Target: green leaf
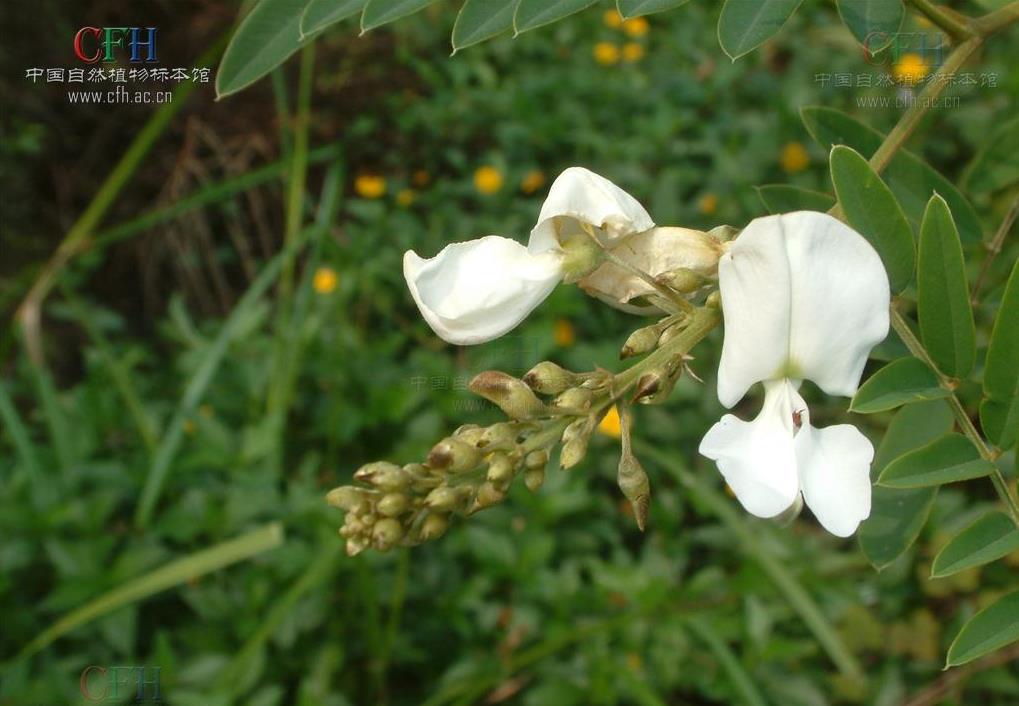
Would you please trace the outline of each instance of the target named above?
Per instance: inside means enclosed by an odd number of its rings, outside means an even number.
[[[898,359],[884,366],[869,378],[859,389],[853,399],[850,410],[858,413],[867,414],[888,410],[904,404],[947,397],[950,393],[939,385],[937,378],[927,365],[917,358],[911,356]]]
[[[842,145],[837,145],[831,149],[830,160],[831,176],[839,202],[849,224],[860,233],[874,246],[886,268],[893,293],[900,291],[908,285],[912,277],[915,258],[915,247],[911,228],[897,201],[891,191],[869,165],[866,159],[852,148]]]
[[[904,8],[901,0],[837,0],[838,11],[843,21],[857,40],[871,53],[877,52],[885,48],[892,42],[900,28],[904,18]]]
[[[944,199],[935,194],[930,200],[921,227],[917,268],[917,299],[919,326],[923,342],[935,364],[947,375],[958,378],[966,377],[973,368],[976,352],[974,320],[969,301],[969,294],[961,245],[952,215]]]
[[[966,189],[972,192],[979,193],[998,191],[1019,183],[1019,116],[999,126],[980,150],[967,168],[962,178],[962,182]]]
[[[928,201],[934,192],[941,194],[949,204],[964,242],[975,243],[982,239],[982,228],[980,220],[973,208],[953,184],[919,158],[906,150],[899,150],[882,173],[882,177],[895,196],[907,218],[916,230],[919,226]],[[850,146],[868,158],[878,149],[885,136],[841,111],[825,107],[809,106],[801,109],[801,117],[809,133],[824,148],[829,149],[838,144]]]
[[[950,540],[934,559],[930,578],[940,578],[954,574],[969,568],[989,563],[1007,555],[1019,548],[1019,532],[1010,518],[1002,512],[991,512],[981,517]]]
[[[784,184],[771,184],[755,187],[762,202],[770,214],[784,213],[801,210],[809,210],[823,212],[828,211],[835,203],[834,197],[827,193]]]
[[[1012,269],[993,328],[987,354],[983,378],[983,390],[985,398],[981,404],[980,411],[981,424],[987,437],[1001,449],[1006,449],[1016,442],[1016,434],[1019,429],[1019,327],[1016,323],[1019,319],[1019,261]]]
[[[224,97],[245,88],[264,76],[284,61],[312,37],[302,36],[300,30],[300,21],[308,0],[261,0],[241,22],[225,51],[216,76],[216,87],[217,97]]]
[[[514,13],[519,0],[466,0],[457,17],[452,32],[452,43],[454,51],[483,41],[512,28]]]
[[[348,18],[362,11],[369,0],[310,0],[300,19],[300,32],[302,36],[310,35],[318,32],[333,24]]]
[[[676,8],[686,4],[690,0],[617,0],[617,7],[621,16],[627,19],[638,16],[650,14]]]
[[[986,476],[994,470],[994,464],[980,457],[979,452],[965,436],[955,433],[950,433],[917,450],[905,454],[889,464],[879,476],[878,483],[884,487],[895,488],[914,488],[934,486]]]
[[[557,21],[569,15],[582,10],[594,4],[598,0],[520,0],[513,19],[513,25],[517,34]]]
[[[949,648],[945,667],[959,666],[994,651],[1019,639],[1019,590],[1005,596],[977,614],[964,625]]]
[[[878,486],[873,488],[871,515],[862,524],[858,533],[861,548],[868,560],[879,570],[888,566],[914,543],[924,525],[937,494],[938,487],[903,490]],[[951,410],[944,401],[936,400],[909,405],[899,410],[893,418],[876,453],[872,469],[872,477],[877,476],[891,461],[905,453],[920,447],[951,430],[954,420]]]
[[[748,53],[763,43],[779,31],[800,5],[803,0],[725,0],[719,20],[717,31],[720,44],[724,52],[733,60]]]
[[[80,626],[123,606],[131,604],[174,586],[280,546],[284,538],[283,527],[278,523],[272,523],[231,540],[223,542],[173,561],[140,577],[126,582],[65,615],[35,637],[29,644],[24,647],[18,657],[22,659],[45,647],[60,637]]]
[[[363,12],[361,19],[361,25],[362,33],[410,15],[437,1],[435,0],[369,0]]]

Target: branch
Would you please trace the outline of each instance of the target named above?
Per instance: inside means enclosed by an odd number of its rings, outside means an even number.
[[[1006,215],[992,239],[986,246],[988,254],[983,263],[979,274],[973,286],[971,297],[971,305],[976,306],[978,302],[980,289],[991,266],[1002,248],[1004,240],[1019,215],[1019,194],[1013,201]]]

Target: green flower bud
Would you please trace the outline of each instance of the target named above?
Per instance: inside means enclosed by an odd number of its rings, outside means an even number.
[[[591,273],[600,266],[604,258],[604,253],[602,247],[590,237],[584,234],[574,234],[559,239],[559,243],[564,253],[562,264],[562,269],[564,273],[564,282],[571,284]]]
[[[655,348],[658,343],[659,335],[659,331],[657,325],[652,325],[635,330],[630,334],[620,352],[620,359],[624,359],[649,352]]]
[[[425,506],[431,509],[446,512],[452,511],[460,508],[465,498],[465,489],[461,488],[452,488],[448,486],[439,486],[431,491],[424,499]]]
[[[447,515],[440,514],[432,512],[425,517],[420,528],[420,537],[423,541],[427,541],[438,538],[444,534],[449,525],[449,520]]]
[[[520,433],[520,429],[519,425],[507,422],[500,422],[490,426],[486,429],[477,447],[487,450],[492,449],[509,449],[515,446]]]
[[[549,457],[549,452],[545,449],[540,449],[528,453],[524,461],[525,467],[529,469],[538,468],[544,469],[548,463]]]
[[[486,476],[488,481],[500,487],[510,482],[514,475],[515,465],[508,455],[501,452],[497,452],[492,454],[489,467]]]
[[[524,472],[523,476],[526,487],[532,492],[536,492],[542,485],[545,477],[545,467],[544,464],[540,467],[528,467]]]
[[[531,389],[540,394],[556,395],[579,383],[581,376],[565,369],[549,361],[542,361],[524,375],[523,380]]]
[[[590,410],[591,405],[594,395],[592,391],[581,388],[571,388],[560,394],[552,403],[552,407],[558,411],[570,414],[584,414]]]
[[[477,425],[470,424],[461,426],[453,433],[453,437],[471,446],[477,446],[479,441],[482,439],[486,429]]]
[[[399,515],[407,510],[409,506],[409,501],[406,495],[399,493],[391,493],[382,497],[378,502],[376,506],[377,512],[381,515],[388,517],[394,517]]]
[[[625,497],[630,501],[639,530],[644,531],[647,519],[650,493],[650,488],[647,475],[640,463],[632,453],[624,452],[620,459],[617,481],[620,489]]]
[[[331,505],[347,512],[351,512],[356,506],[368,496],[365,490],[351,486],[342,486],[332,489],[326,496],[326,501]]]
[[[428,455],[428,466],[433,469],[442,469],[452,473],[461,473],[477,467],[482,459],[482,454],[474,447],[456,438],[448,438],[441,441],[434,446]]]
[[[574,439],[586,437],[593,431],[595,424],[594,420],[590,417],[587,417],[575,420],[568,425],[565,429],[562,436],[562,442],[567,443]]]
[[[685,322],[681,322],[666,328],[661,334],[658,340],[658,345],[663,346],[678,335],[685,330],[686,326]]]
[[[706,308],[712,308],[716,309],[721,307],[721,296],[718,290],[711,292],[706,299],[705,304]]]
[[[366,464],[359,468],[353,475],[354,480],[368,483],[372,483],[374,477],[383,474],[401,471],[401,468],[396,464],[386,461],[379,461]]]
[[[485,371],[474,377],[469,384],[471,391],[499,406],[507,416],[519,420],[526,420],[542,415],[545,411],[544,406],[531,389],[524,382],[504,373],[497,371]]]
[[[497,488],[492,482],[485,482],[479,487],[472,506],[469,512],[473,513],[501,502],[506,496],[506,492]]]
[[[374,462],[361,467],[354,475],[354,479],[368,483],[385,492],[405,490],[411,483],[412,477],[407,471],[393,463],[385,462]]]
[[[386,551],[399,541],[403,535],[403,527],[397,520],[390,518],[380,520],[376,523],[372,531],[372,542],[374,547],[381,551]]]
[[[655,279],[659,283],[669,287],[679,293],[688,294],[693,292],[700,288],[705,282],[705,278],[700,274],[690,269],[683,267],[659,274]]]
[[[564,470],[568,470],[580,462],[586,454],[588,445],[589,435],[577,436],[566,442],[563,446],[560,453],[560,467]]]
[[[362,551],[368,547],[368,539],[362,536],[355,536],[347,539],[346,544],[346,554],[351,557],[358,555]]]

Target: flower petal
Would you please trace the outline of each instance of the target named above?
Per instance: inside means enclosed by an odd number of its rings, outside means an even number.
[[[850,396],[855,392],[870,349],[888,334],[890,292],[886,273],[877,253],[861,235],[828,214],[803,211],[756,219],[747,226],[718,266],[726,330],[717,386],[720,400],[725,406],[733,406],[754,382],[780,377],[812,380],[827,393]]]
[[[782,223],[792,276],[791,304],[792,312],[789,354],[793,376],[810,379],[828,394],[850,396],[855,393],[870,350],[887,336],[889,325],[890,290],[886,271],[876,251],[861,235],[840,221],[826,214],[806,211],[782,215]]]
[[[426,321],[439,336],[450,343],[465,345],[477,344],[497,338],[516,326],[547,297],[562,278],[560,253],[530,254],[524,246],[514,240],[493,235],[470,241],[450,244],[432,259],[423,259],[411,250],[404,254],[404,275],[413,298]]]
[[[707,432],[699,447],[700,453],[715,461],[720,471],[742,505],[751,514],[765,518],[775,517],[789,508],[796,501],[799,491],[796,454],[794,448],[793,412],[799,410],[802,400],[787,379],[766,383],[766,394],[762,412],[751,422],[745,422],[732,415],[726,415]]]
[[[838,425],[817,430],[806,423],[796,436],[795,443],[796,455],[805,502],[825,529],[837,536],[848,537],[854,533],[861,522],[869,516],[871,508],[870,466],[875,452],[870,441],[852,425]]]
[[[700,275],[708,276],[715,274],[722,247],[717,240],[705,232],[679,227],[656,227],[627,237],[610,249],[614,255],[641,271],[653,276],[681,268],[688,269]],[[634,298],[654,293],[655,289],[644,280],[612,262],[606,262],[576,283],[589,294],[603,299],[613,305],[624,304]]]
[[[775,217],[755,219],[745,228],[727,253],[721,257],[718,268],[725,329],[717,383],[718,398],[724,406],[731,407],[745,395],[750,386],[759,381],[783,377],[788,354],[788,343],[791,317],[790,300],[791,279],[783,235]]]
[[[655,224],[649,215],[636,199],[605,178],[582,167],[571,167],[562,172],[553,183],[542,207],[536,224],[531,232],[528,249],[533,255],[558,248],[562,237],[581,233],[580,224],[593,226],[603,243],[607,245],[620,238],[652,228]]]

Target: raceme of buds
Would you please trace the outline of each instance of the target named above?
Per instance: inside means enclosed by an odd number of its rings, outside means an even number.
[[[485,371],[474,377],[469,384],[470,390],[500,407],[505,414],[513,419],[522,420],[532,419],[539,416],[545,411],[545,407],[526,383],[507,374],[497,371]]]

